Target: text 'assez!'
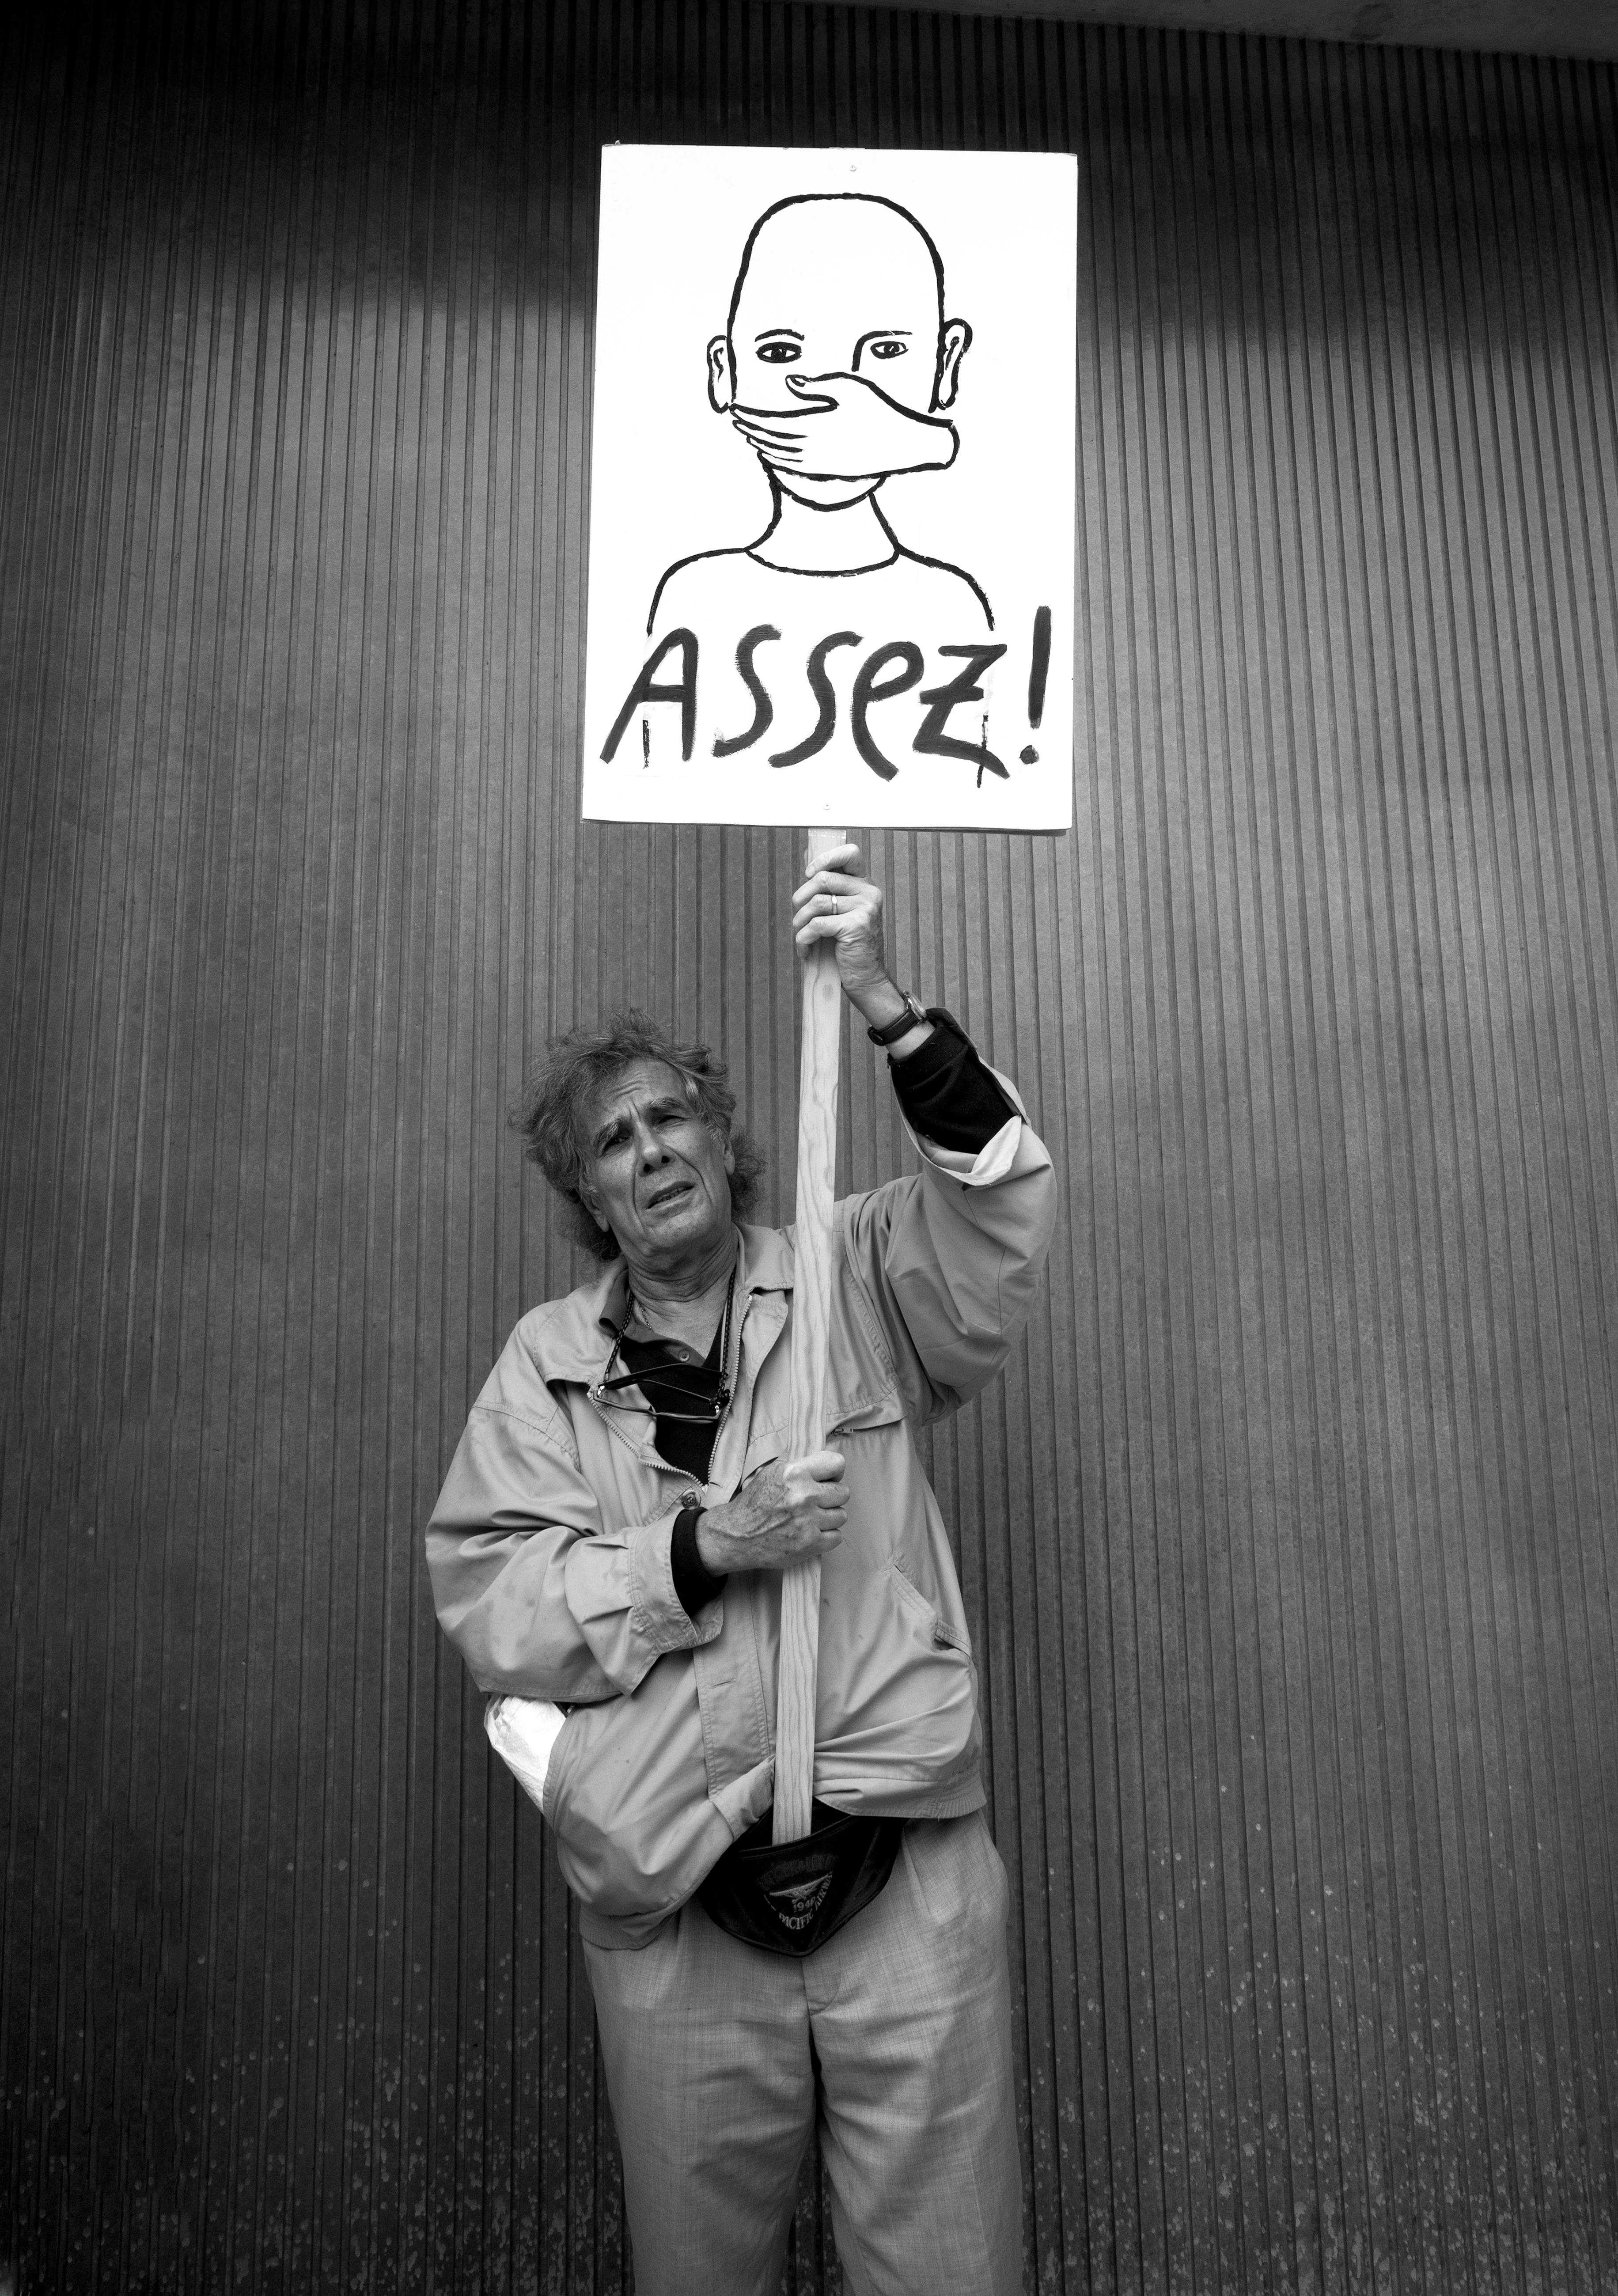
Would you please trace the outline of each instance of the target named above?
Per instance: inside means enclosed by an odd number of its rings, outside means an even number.
[[[938,644],[939,672],[929,685],[925,652],[913,638],[889,639],[871,644],[858,632],[834,629],[812,645],[801,665],[765,650],[781,646],[782,632],[771,623],[759,623],[746,630],[735,649],[734,668],[752,707],[752,721],[732,734],[715,735],[712,755],[727,758],[759,749],[777,728],[777,694],[806,685],[815,710],[814,722],[800,739],[761,752],[771,768],[799,767],[829,747],[845,711],[849,734],[863,764],[885,782],[899,774],[891,713],[885,713],[882,742],[871,722],[874,709],[913,694],[912,721],[901,747],[916,757],[952,758],[1006,779],[1009,769],[989,744],[989,712],[981,709],[977,739],[964,738],[955,714],[988,701],[990,674],[1009,652],[1005,643]],[[640,715],[644,761],[651,763],[651,709],[661,706],[678,712],[681,760],[692,760],[697,728],[702,649],[696,632],[684,626],[669,631],[650,652],[617,713],[600,755],[611,763],[631,722]],[[1029,652],[1026,722],[1032,730],[1040,726],[1050,655],[1051,612],[1044,605],[1036,611]],[[857,658],[844,701],[833,680],[831,656],[844,649]],[[1038,751],[1029,745],[1019,753],[1023,763],[1036,762]]]

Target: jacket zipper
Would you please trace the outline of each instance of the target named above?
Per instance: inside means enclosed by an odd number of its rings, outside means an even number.
[[[650,1444],[644,1449],[637,1447],[624,1431],[618,1426],[614,1414],[602,1407],[587,1390],[587,1398],[611,1434],[625,1445],[637,1463],[664,1474],[684,1479],[689,1488],[692,1481],[689,1472],[661,1457]],[[702,1493],[692,1489],[692,1504],[700,1504]]]

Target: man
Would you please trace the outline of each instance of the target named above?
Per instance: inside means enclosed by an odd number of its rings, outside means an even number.
[[[973,332],[965,320],[945,316],[943,268],[932,239],[906,209],[882,197],[804,194],[777,202],[754,224],[741,260],[726,331],[707,345],[709,400],[757,453],[771,486],[773,513],[766,532],[744,547],[704,553],[672,566],[657,586],[647,631],[778,622],[786,636],[804,612],[820,617],[834,593],[836,613],[884,635],[969,640],[993,625],[988,600],[968,573],[904,549],[876,503],[883,481],[900,472],[949,468],[959,447],[949,410]]]
[[[585,1224],[604,1272],[519,1324],[473,1410],[427,1535],[439,1617],[483,1690],[560,1702],[570,1710],[546,1769],[542,1806],[576,1897],[624,2166],[627,2206],[641,2296],[760,2296],[777,2285],[801,2157],[817,2114],[843,2270],[858,2296],[1007,2296],[1021,2286],[1020,2188],[1011,2078],[1005,1874],[985,1829],[975,1677],[949,1539],[915,1448],[915,1428],[951,1411],[998,1372],[1030,1303],[1054,1218],[1051,1162],[1011,1096],[947,1016],[900,994],[883,962],[880,892],[842,846],[793,896],[797,947],[833,940],[843,989],[888,1055],[923,1168],[837,1207],[825,1448],[789,1459],[792,1235],[737,1222],[758,1176],[719,1064],[637,1021],[560,1040],[522,1111],[529,1148]],[[811,1552],[823,1559],[812,1835],[779,1851],[769,1841],[781,1570]]]

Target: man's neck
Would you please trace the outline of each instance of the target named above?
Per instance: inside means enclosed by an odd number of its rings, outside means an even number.
[[[823,510],[808,505],[783,491],[777,491],[776,516],[764,536],[752,546],[752,555],[767,564],[786,570],[824,574],[851,573],[890,563],[897,553],[897,544],[871,493],[848,504]]]
[[[635,1323],[645,1330],[706,1351],[722,1312],[725,1292],[735,1266],[740,1237],[733,1225],[711,1248],[689,1263],[683,1262],[672,1267],[630,1265],[628,1274]]]

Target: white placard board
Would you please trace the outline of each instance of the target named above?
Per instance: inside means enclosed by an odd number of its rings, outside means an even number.
[[[1059,830],[1072,809],[1077,166],[1072,155],[640,145],[604,151],[595,363],[583,813],[598,819]]]

